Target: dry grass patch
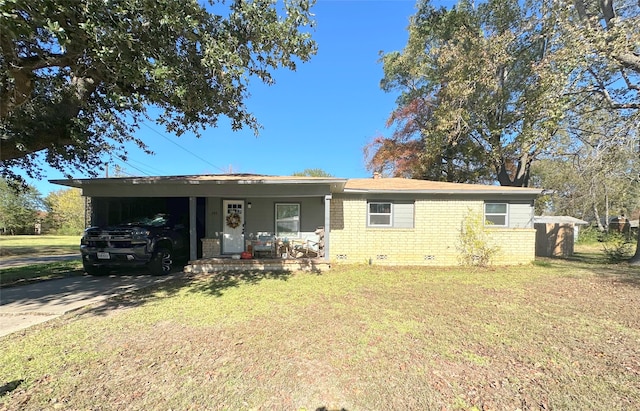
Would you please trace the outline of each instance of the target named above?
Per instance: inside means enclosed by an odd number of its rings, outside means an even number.
[[[633,268],[546,260],[536,265],[488,270],[412,268],[340,267],[321,275],[263,273],[190,277],[114,301],[109,305],[90,309],[0,340],[0,373],[12,389],[0,398],[0,409],[236,409],[338,409],[355,410],[388,409],[496,409],[634,409],[640,407],[640,357],[637,348],[640,337],[640,273]]]

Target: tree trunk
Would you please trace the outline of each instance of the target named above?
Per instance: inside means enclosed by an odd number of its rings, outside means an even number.
[[[610,224],[610,216],[609,201],[608,192],[606,186],[605,187],[605,218],[604,225],[608,234],[609,230],[610,232],[609,222]]]
[[[637,241],[635,253],[631,258],[629,261],[629,264],[632,265],[636,266],[640,266],[640,219],[639,221],[639,225],[637,237]]]
[[[592,208],[597,225],[600,232],[604,232],[606,230],[605,229],[600,218],[597,206],[594,202],[592,205]]]
[[[506,159],[502,158],[496,168],[497,172],[497,179],[501,186],[527,187],[530,175],[531,158],[526,154],[517,160],[515,170],[514,167],[510,167]]]

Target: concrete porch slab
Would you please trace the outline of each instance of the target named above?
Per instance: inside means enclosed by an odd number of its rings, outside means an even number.
[[[326,271],[330,269],[330,262],[322,258],[277,259],[243,259],[237,260],[229,258],[208,258],[190,261],[184,268],[184,272],[196,274],[226,271]]]

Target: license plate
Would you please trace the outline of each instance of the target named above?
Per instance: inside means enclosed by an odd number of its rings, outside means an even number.
[[[107,252],[97,252],[97,258],[100,259],[110,259],[110,254]]]

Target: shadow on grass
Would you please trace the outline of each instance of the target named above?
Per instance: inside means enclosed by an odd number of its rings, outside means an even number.
[[[80,264],[74,261],[62,262],[43,264],[36,264],[17,267],[4,268],[0,280],[0,289],[31,284],[44,281],[78,276],[82,276],[84,272],[81,268],[77,268]]]
[[[598,252],[576,252],[572,256],[566,257],[552,257],[536,258],[535,265],[545,267],[565,270],[571,267],[589,271],[599,277],[623,284],[640,287],[640,266],[635,266],[629,265],[627,260],[615,263],[609,261],[604,253]]]
[[[286,281],[292,276],[292,272],[286,271],[263,271],[256,270],[252,271],[226,271],[213,274],[196,275],[190,285],[190,290],[196,293],[200,293],[204,292],[217,297],[222,296],[225,289],[238,287],[243,284],[256,284],[264,280],[273,279]]]
[[[24,381],[23,379],[18,379],[20,380],[15,380],[7,383],[1,386],[0,387],[0,397],[4,396],[18,388]]]
[[[268,279],[288,280],[294,273],[286,271],[228,271],[209,274],[188,275],[174,272],[173,277],[168,277],[163,281],[163,277],[158,277],[158,282],[139,290],[113,297],[98,306],[90,307],[87,312],[93,315],[105,315],[115,309],[126,309],[144,305],[149,302],[173,297],[185,289],[192,293],[206,293],[216,297],[221,297],[226,289],[235,288],[245,284],[255,284]]]

